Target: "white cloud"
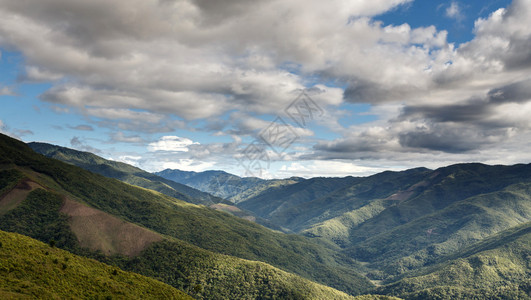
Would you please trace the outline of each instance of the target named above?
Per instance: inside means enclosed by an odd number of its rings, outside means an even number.
[[[199,143],[193,141],[187,138],[180,137],[176,136],[162,136],[159,140],[155,142],[149,143],[148,150],[152,152],[158,151],[181,152],[189,152],[189,146],[199,144]]]
[[[198,162],[194,160],[186,159],[179,159],[178,161],[168,162],[163,162],[158,168],[159,170],[168,169],[177,169],[185,171],[194,171],[199,172],[207,170],[211,168],[214,164],[209,162]]]
[[[361,165],[354,162],[338,161],[331,161],[315,160],[310,162],[292,162],[281,167],[276,175],[282,178],[292,176],[296,176],[308,178],[313,177],[333,177],[356,176],[364,176],[372,174],[386,170],[380,167],[370,167]]]
[[[122,155],[118,157],[117,161],[123,162],[138,167],[138,161],[142,159],[142,156],[128,155]]]
[[[134,143],[141,144],[145,142],[141,137],[137,135],[133,135],[127,136],[122,132],[117,132],[111,135],[111,142],[115,142]]]
[[[211,159],[215,164],[236,153],[242,137],[255,134],[269,125],[262,115],[280,115],[306,86],[309,94],[323,112],[323,120],[314,120],[342,136],[332,141],[319,141],[322,136],[308,128],[294,129],[303,142],[318,141],[317,145],[305,144],[307,152],[293,150],[284,157],[292,159],[356,159],[382,162],[387,156],[401,162],[419,159],[425,162],[467,160],[479,153],[487,160],[504,151],[497,143],[508,145],[519,140],[523,144],[530,128],[525,116],[530,108],[524,101],[488,106],[474,123],[445,119],[459,105],[468,104],[474,100],[488,102],[488,92],[500,87],[529,80],[531,65],[531,0],[516,0],[508,7],[476,21],[473,40],[458,46],[447,42],[447,32],[432,26],[413,28],[408,24],[385,26],[371,17],[412,1],[408,0],[370,0],[346,1],[292,0],[227,1],[185,0],[167,1],[145,0],[88,1],[70,0],[10,1],[0,0],[0,46],[19,50],[24,55],[26,80],[51,81],[52,87],[39,98],[50,103],[52,109],[65,113],[79,112],[93,125],[111,129],[111,140],[136,143],[144,142],[139,135],[122,132],[165,133],[169,134],[147,145],[150,154],[158,153],[157,167],[173,163],[190,168],[200,168],[188,163],[187,159]],[[204,127],[190,130],[205,130],[217,135],[233,135],[238,143],[215,143],[203,145],[186,138],[170,135],[175,129],[193,126],[195,119]],[[345,113],[345,102],[370,104],[379,121],[345,127],[338,121]],[[462,2],[453,1],[445,10],[446,16],[459,20],[464,19]],[[314,172],[325,164],[292,165],[292,172]],[[339,171],[363,172],[362,164],[346,165],[342,162],[334,167]],[[443,140],[454,141],[460,146],[453,149],[444,147]],[[12,90],[4,86],[0,94],[12,94]],[[452,158],[446,151],[464,151],[470,154],[454,153]],[[162,157],[162,152],[171,152],[172,157]]]
[[[462,9],[458,2],[452,1],[450,5],[450,6],[447,7],[445,13],[447,17],[455,19],[459,21],[461,21],[464,17],[462,14]]]

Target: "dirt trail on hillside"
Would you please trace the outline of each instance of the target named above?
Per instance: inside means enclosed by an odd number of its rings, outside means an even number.
[[[18,206],[21,202],[25,200],[29,194],[29,193],[38,188],[44,188],[37,183],[30,180],[26,179],[17,184],[14,188],[3,196],[0,200],[0,215],[5,213],[13,209]]]
[[[132,256],[138,255],[141,251],[154,242],[160,241],[164,238],[158,234],[134,224],[129,223],[111,215],[101,211],[84,205],[67,198],[66,197],[61,212],[70,216],[69,221],[72,230],[77,237],[81,246],[95,250],[101,250],[104,254],[109,255],[118,253],[123,255]]]

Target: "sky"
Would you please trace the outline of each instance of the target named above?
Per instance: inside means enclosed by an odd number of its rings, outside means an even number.
[[[0,0],[0,132],[27,142],[40,141],[94,153],[109,159],[130,163],[148,171],[158,171],[168,168],[191,171],[222,170],[238,175],[271,178],[329,176],[363,176],[387,170],[400,170],[417,167],[435,168],[455,163],[478,162],[493,164],[531,163],[531,0],[416,1],[412,0],[215,0],[38,0]]]

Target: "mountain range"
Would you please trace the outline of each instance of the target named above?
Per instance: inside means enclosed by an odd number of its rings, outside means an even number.
[[[240,177],[221,171],[192,172],[166,170],[153,174],[123,163],[107,160],[90,153],[42,143],[26,144],[3,135],[0,139],[0,229],[25,235],[78,255],[159,280],[197,299],[283,298],[290,299],[349,299],[356,295],[361,299],[383,299],[394,296],[409,299],[531,299],[531,165],[495,166],[480,164],[459,164],[436,169],[419,168],[396,172],[387,171],[367,177],[262,179]]]

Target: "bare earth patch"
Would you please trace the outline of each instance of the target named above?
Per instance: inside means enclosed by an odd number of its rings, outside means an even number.
[[[101,211],[84,205],[67,198],[66,198],[63,206],[61,212],[70,216],[69,221],[72,230],[77,237],[81,246],[94,250],[101,250],[105,255],[120,254],[130,256],[138,255],[141,251],[154,242],[160,241],[164,238],[158,234],[149,230],[123,220]]]
[[[43,188],[38,184],[29,180],[23,180],[18,184],[10,191],[3,196],[0,200],[0,214],[4,214],[18,206],[20,203],[26,199],[30,192],[38,188]]]

